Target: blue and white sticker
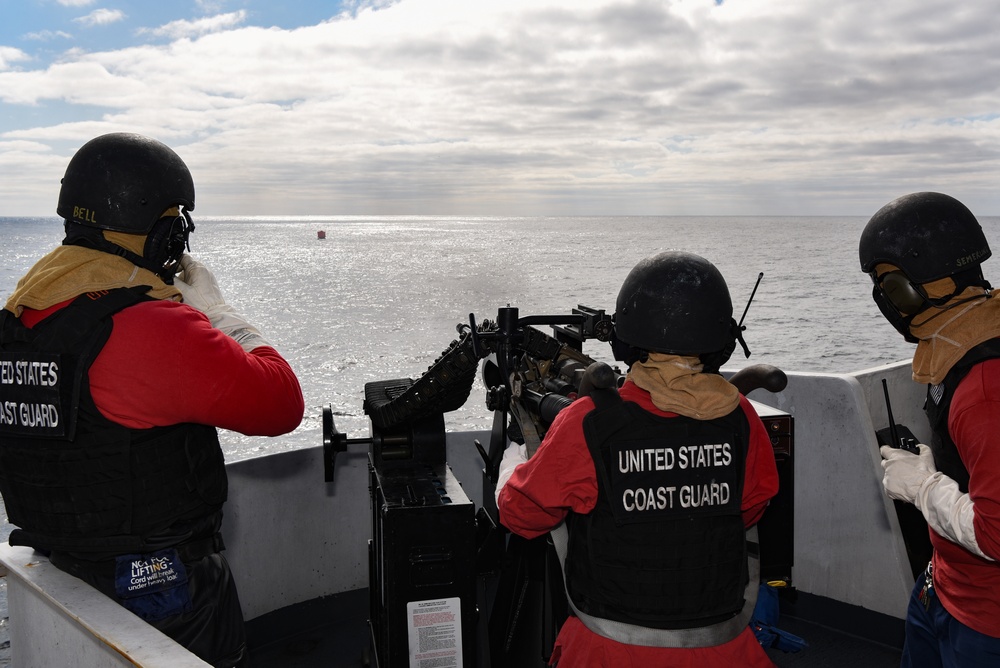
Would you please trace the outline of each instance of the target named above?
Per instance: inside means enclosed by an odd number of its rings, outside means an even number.
[[[149,554],[124,555],[116,558],[115,590],[123,606],[147,621],[154,621],[192,610],[190,594],[187,587],[188,576],[184,565],[175,549],[168,549]]]

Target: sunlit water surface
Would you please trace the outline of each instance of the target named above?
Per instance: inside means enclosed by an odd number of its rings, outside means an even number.
[[[666,249],[682,249],[708,257],[727,278],[738,320],[760,271],[765,274],[746,319],[746,339],[754,355],[747,361],[737,351],[727,369],[761,361],[789,371],[850,372],[910,357],[913,349],[883,320],[870,298],[870,280],[858,270],[857,242],[866,219],[826,217],[587,217],[583,218],[421,217],[197,218],[191,252],[213,270],[228,299],[287,357],[300,379],[306,399],[306,417],[291,435],[271,439],[223,433],[223,446],[230,462],[258,454],[321,444],[321,408],[331,405],[338,429],[352,436],[366,437],[370,426],[362,408],[363,388],[368,381],[419,377],[457,335],[456,325],[476,319],[495,318],[498,307],[515,306],[522,314],[568,314],[578,303],[613,312],[617,289],[632,266],[644,256]],[[61,222],[54,218],[0,218],[0,293],[6,298],[32,263],[62,240]],[[479,381],[464,407],[445,416],[448,429],[485,429],[491,421]],[[607,344],[589,340],[584,348],[592,357],[612,362]],[[991,241],[1000,237],[1000,217],[981,220]]]

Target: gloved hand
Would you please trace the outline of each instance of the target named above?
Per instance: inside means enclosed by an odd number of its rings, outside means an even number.
[[[975,554],[990,561],[995,559],[984,554],[978,544],[974,528],[974,505],[969,494],[961,492],[957,482],[940,472],[934,472],[921,484],[914,503],[921,511],[930,526],[935,532]]]
[[[498,474],[498,478],[495,490],[495,499],[498,505],[500,492],[503,487],[509,480],[517,466],[527,461],[527,452],[526,445],[520,445],[512,443],[507,447],[501,460]]]
[[[889,446],[882,446],[880,450],[883,460],[881,464],[884,470],[883,485],[890,497],[897,500],[913,503],[921,486],[928,477],[936,471],[931,450],[927,445],[918,444],[919,455],[900,448],[893,448]]]
[[[257,347],[270,345],[256,328],[251,325],[229,305],[225,301],[214,275],[205,265],[185,253],[180,260],[181,271],[174,279],[174,285],[180,292],[184,302],[206,315],[213,326],[232,338],[248,352]]]

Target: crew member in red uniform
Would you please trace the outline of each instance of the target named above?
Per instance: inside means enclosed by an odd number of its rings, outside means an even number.
[[[908,341],[917,344],[912,363],[914,381],[928,385],[925,407],[932,430],[931,445],[918,445],[919,454],[883,446],[884,485],[890,497],[915,504],[928,522],[934,554],[925,572],[917,578],[908,609],[902,666],[907,667],[983,667],[1000,665],[1000,472],[1000,301],[983,275],[981,265],[992,253],[977,218],[958,200],[940,193],[922,192],[905,195],[887,204],[873,216],[862,233],[859,250],[861,267],[874,281],[873,298],[885,317]]]
[[[551,531],[561,560],[572,613],[559,632],[550,662],[561,667],[768,667],[773,665],[748,625],[759,582],[756,572],[757,546],[747,535],[779,488],[773,451],[763,425],[748,400],[717,372],[743,337],[732,316],[732,302],[724,278],[710,262],[690,253],[670,251],[643,260],[629,273],[618,296],[615,319],[615,357],[629,364],[629,373],[619,395],[579,398],[559,413],[534,456],[525,462],[522,448],[510,446],[505,453],[496,490],[501,522],[514,533],[530,539]]]
[[[63,180],[56,212],[66,220],[64,243],[37,262],[20,281],[0,316],[0,485],[10,522],[18,527],[10,534],[11,545],[28,545],[48,554],[53,564],[98,588],[214,666],[246,666],[248,659],[241,607],[219,534],[228,484],[216,427],[253,435],[279,435],[297,428],[305,411],[301,389],[290,366],[256,329],[226,303],[209,269],[184,253],[193,224],[189,212],[195,205],[193,181],[185,163],[167,145],[140,135],[117,133],[93,138],[72,157]]]

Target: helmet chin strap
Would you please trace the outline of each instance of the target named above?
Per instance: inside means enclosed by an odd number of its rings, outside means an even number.
[[[66,235],[62,245],[74,245],[89,248],[121,257],[135,265],[148,270],[155,274],[168,285],[172,285],[176,263],[187,244],[188,235],[194,228],[186,211],[181,216],[166,217],[173,223],[178,218],[183,217],[187,223],[178,233],[173,233],[173,224],[164,229],[157,230],[157,226],[166,224],[162,218],[154,226],[146,243],[146,252],[152,256],[147,258],[108,240],[104,237],[102,229],[80,225],[66,221]],[[167,256],[176,253],[176,258]],[[176,235],[176,243],[171,243]],[[172,245],[180,248],[171,248]]]
[[[938,327],[926,340],[931,340],[939,338],[950,341],[944,337],[939,337],[939,333],[945,328],[953,322],[973,308],[992,298],[993,294],[985,289],[983,294],[970,296],[943,307],[931,307],[937,308],[937,312],[932,315],[922,322],[918,323],[912,322],[913,318],[918,315],[929,312],[932,308],[929,308],[919,312],[910,318],[910,328],[918,327],[922,327],[942,315],[963,304],[969,304]]]
[[[619,339],[613,328],[610,342],[614,359],[620,361],[625,362],[629,368],[637,361],[643,361],[648,356],[647,352]]]
[[[743,332],[746,328],[732,319],[730,326],[730,333],[732,338],[729,344],[721,350],[708,353],[704,353],[699,356],[704,368],[704,373],[718,373],[722,366],[728,361],[735,350],[737,341],[743,350],[745,357],[749,357],[751,353],[743,337]]]

